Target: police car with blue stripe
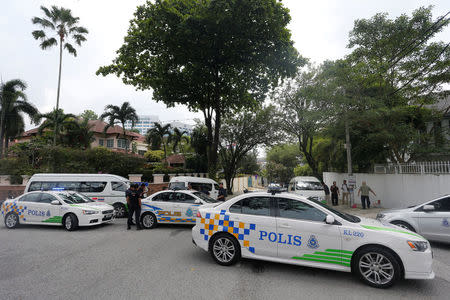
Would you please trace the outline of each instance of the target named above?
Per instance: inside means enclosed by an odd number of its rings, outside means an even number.
[[[209,252],[219,265],[230,265],[238,261],[241,257],[355,273],[364,282],[374,287],[385,288],[392,285],[399,279],[431,279],[435,276],[432,270],[432,253],[428,241],[418,234],[390,224],[384,224],[376,220],[363,218],[340,212],[326,205],[294,194],[269,192],[260,192],[241,195],[214,207],[200,208],[197,217],[197,222],[192,230],[193,242],[199,247]]]
[[[11,229],[16,227],[21,224],[63,226],[66,230],[71,231],[75,230],[80,226],[91,226],[111,222],[114,218],[114,207],[108,204],[96,202],[81,194],[69,191],[44,191],[40,192],[32,192],[26,193],[15,199],[11,199],[4,201],[0,207],[0,212],[4,219],[6,227]]]
[[[144,228],[151,229],[155,227],[158,223],[179,224],[196,224],[196,217],[199,207],[202,206],[215,205],[222,202],[216,200],[199,191],[175,189],[173,190],[166,190],[155,193],[141,201],[141,223]]]

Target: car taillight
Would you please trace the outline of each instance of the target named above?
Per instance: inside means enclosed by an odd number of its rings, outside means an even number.
[[[201,212],[197,212],[197,216],[195,217],[200,218],[202,217],[200,213]]]

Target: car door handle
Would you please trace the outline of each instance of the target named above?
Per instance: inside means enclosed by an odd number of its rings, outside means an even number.
[[[292,227],[288,224],[280,224],[279,227],[282,228],[290,228]]]

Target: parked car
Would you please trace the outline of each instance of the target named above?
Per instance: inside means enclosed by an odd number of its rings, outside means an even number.
[[[182,224],[195,224],[198,208],[202,205],[216,205],[223,202],[212,198],[199,191],[191,190],[167,190],[158,192],[146,198],[141,201],[141,223],[144,228],[150,229],[155,227],[159,223]]]
[[[420,234],[432,241],[436,241],[450,243],[450,194],[418,205],[403,209],[389,210],[380,212],[377,216],[377,219],[386,223],[390,223]]]
[[[289,184],[288,191],[295,194],[308,198],[312,200],[321,201],[325,201],[325,194],[324,189],[319,179],[309,176],[298,176],[293,178],[292,178]]]
[[[1,214],[4,219],[6,227],[10,229],[15,228],[21,224],[44,225],[60,226],[63,225],[66,230],[71,231],[75,230],[80,226],[91,226],[111,222],[114,217],[114,210],[113,206],[103,203],[94,202],[83,195],[74,192],[52,191],[44,191],[42,192],[32,192],[26,193],[17,198],[4,201],[0,208]]]
[[[392,225],[384,225],[380,222],[372,219],[366,219],[340,212],[324,204],[290,193],[263,192],[243,194],[216,206],[199,208],[196,225],[192,229],[193,242],[202,249],[209,252],[215,261],[221,265],[230,265],[238,261],[241,257],[348,272],[352,272],[368,285],[381,288],[390,287],[397,279],[431,279],[435,276],[432,270],[432,253],[428,241],[420,235]]]
[[[115,210],[116,217],[120,218],[125,217],[127,213],[125,192],[129,186],[129,180],[120,176],[108,174],[73,174],[45,173],[43,174],[36,174],[31,177],[25,188],[25,192],[38,191],[50,191],[54,190],[59,191],[65,190],[79,192],[84,194],[94,201],[106,203],[112,205]]]

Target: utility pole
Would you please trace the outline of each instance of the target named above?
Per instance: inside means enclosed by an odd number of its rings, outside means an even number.
[[[348,113],[346,111],[345,114],[345,131],[346,143],[347,165],[348,180],[347,184],[351,187],[351,192],[349,189],[349,195],[348,204],[350,208],[352,206],[352,202],[354,202],[354,190],[356,186],[356,183],[354,178],[353,177],[352,167],[351,146],[349,127]]]

